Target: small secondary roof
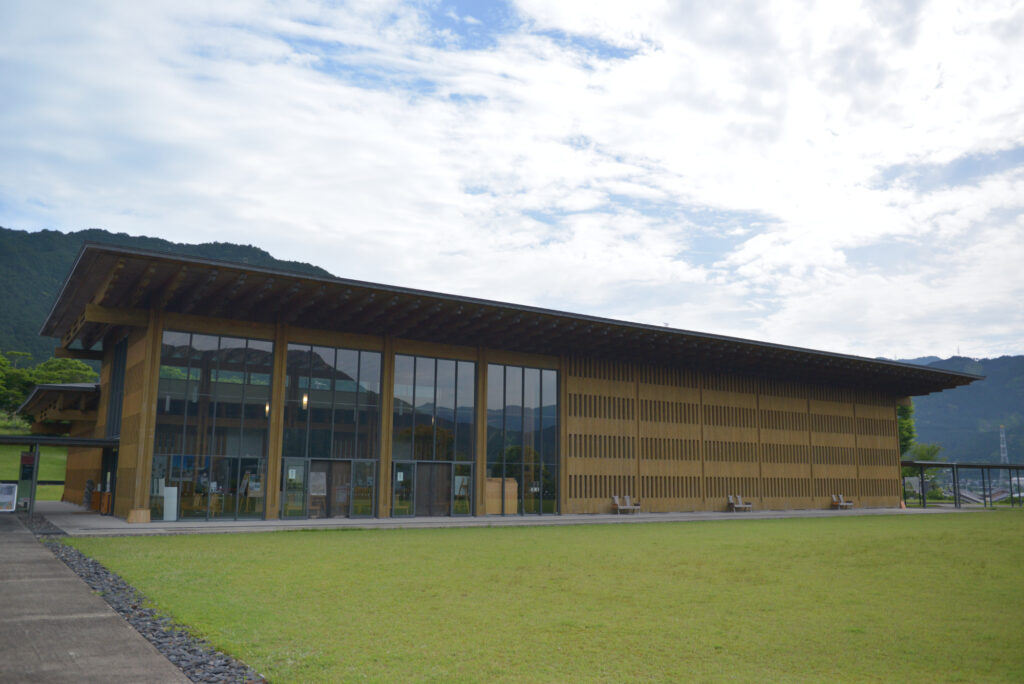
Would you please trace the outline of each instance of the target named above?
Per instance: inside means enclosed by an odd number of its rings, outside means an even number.
[[[760,375],[783,375],[796,380],[843,383],[904,395],[920,395],[968,384],[981,376],[900,363],[499,302],[340,278],[318,277],[289,271],[125,247],[85,243],[42,328],[41,335],[63,338],[64,347],[77,341],[87,350],[101,341],[109,325],[83,320],[87,303],[118,309],[160,308],[177,313],[394,337],[449,344],[486,347],[555,356],[576,355],[628,360],[677,367],[701,367]]]

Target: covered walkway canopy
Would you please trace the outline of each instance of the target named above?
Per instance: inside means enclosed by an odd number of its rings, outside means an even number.
[[[28,510],[30,514],[34,513],[37,487],[40,483],[38,477],[40,448],[44,446],[58,447],[103,448],[117,448],[119,444],[119,439],[104,439],[28,434],[30,435],[0,435],[0,445],[26,446],[31,451],[33,458]],[[11,481],[5,480],[0,480],[4,484],[12,483],[17,484],[18,480]]]
[[[947,469],[951,471],[955,507],[960,508],[963,500],[975,500],[985,506],[993,506],[993,481],[992,472],[1006,471],[1009,477],[1009,497],[1011,505],[1018,504],[1024,506],[1022,491],[1024,464],[1005,464],[958,462],[918,461],[901,461],[901,467],[918,469],[920,481],[921,508],[927,506],[925,471],[932,469]],[[981,470],[981,494],[977,498],[962,490],[961,470]],[[907,494],[904,490],[904,501]]]

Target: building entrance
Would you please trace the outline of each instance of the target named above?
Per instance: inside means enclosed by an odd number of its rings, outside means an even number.
[[[416,467],[416,500],[415,512],[416,516],[445,516],[450,515],[451,509],[452,481],[450,464],[424,463],[418,463]]]
[[[376,461],[336,461],[330,460],[285,458],[283,462],[282,493],[282,518],[306,518],[372,517],[374,513],[374,493]]]
[[[472,465],[462,463],[418,462],[394,463],[392,516],[433,516],[470,515],[472,508]]]

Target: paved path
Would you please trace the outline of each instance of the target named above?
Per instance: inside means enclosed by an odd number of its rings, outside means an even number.
[[[189,682],[188,678],[117,614],[79,578],[36,539],[13,514],[0,514],[0,682],[105,682]]]
[[[154,522],[143,524],[131,524],[112,516],[102,516],[73,504],[58,502],[37,502],[36,511],[71,536],[109,536],[260,532],[303,529],[326,529],[335,528],[358,529],[425,528],[534,526],[582,525],[587,524],[623,524],[725,520],[864,516],[869,515],[908,515],[950,513],[956,509],[932,507],[926,508],[829,510],[825,509],[773,511],[767,510],[738,513],[721,512],[607,514],[536,516],[491,516],[358,519],[201,521]],[[974,509],[965,508],[955,512],[967,512]]]

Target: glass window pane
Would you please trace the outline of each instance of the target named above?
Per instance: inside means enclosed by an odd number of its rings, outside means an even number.
[[[273,342],[258,340],[247,340],[246,363],[246,383],[244,399],[243,419],[240,456],[252,458],[267,458],[267,442],[269,433],[270,391],[270,380],[273,361]]]
[[[263,488],[265,467],[265,461],[259,459],[243,458],[239,460],[239,481],[237,489],[238,503],[238,518],[261,517],[263,512],[264,492]]]
[[[190,339],[190,334],[164,331],[159,378],[155,433],[154,453],[160,454],[181,453],[182,447],[186,410],[188,363]]]
[[[368,517],[374,515],[374,491],[377,463],[372,461],[354,461],[352,469],[352,517]]]
[[[211,392],[212,398],[216,405],[214,412],[215,431],[210,453],[217,455],[228,455],[235,456],[239,454],[241,434],[241,417],[244,391],[246,343],[244,339],[222,337],[220,341],[216,367],[212,371]]]
[[[313,346],[311,356],[310,381],[308,391],[309,423],[309,439],[308,457],[322,459],[331,458],[331,448],[333,413],[333,381],[335,361],[335,352],[334,348]]]
[[[211,461],[211,470],[209,487],[210,507],[210,518],[234,518],[236,509],[238,484],[238,459],[234,458],[214,457]]]
[[[473,490],[472,479],[473,465],[469,464],[456,464],[454,468],[453,497],[453,515],[467,515],[471,514],[472,498],[471,494]]]
[[[395,358],[395,369],[393,413],[393,460],[412,460],[413,400],[413,392],[415,377],[414,358],[410,356],[398,355]]]
[[[286,373],[286,392],[283,423],[284,421],[282,454],[284,458],[292,457],[301,458],[307,455],[307,444],[306,440],[308,423],[309,401],[308,389],[312,347],[308,345],[289,344],[287,352]]]
[[[454,460],[456,380],[456,362],[452,360],[438,359],[437,364],[436,397],[435,454],[436,460],[448,461]]]
[[[394,463],[394,475],[392,509],[392,516],[410,516],[414,514],[412,494],[413,490],[414,463]]]
[[[533,368],[525,368],[524,373],[523,418],[523,464],[530,464],[538,462],[540,446],[540,405],[541,401],[540,370]]]
[[[503,459],[504,397],[504,366],[489,363],[488,368],[487,403],[487,461],[489,465],[501,463]]]
[[[350,459],[356,456],[357,405],[358,395],[357,381],[359,370],[359,352],[354,350],[338,349],[334,373],[335,402],[334,407],[334,439],[332,455],[334,459]]]
[[[476,437],[475,428],[475,364],[471,362],[459,361],[458,365],[456,421],[456,436],[455,459],[462,461],[475,461],[475,441]]]
[[[504,460],[508,463],[522,463],[523,413],[522,399],[523,383],[523,371],[522,367],[505,366],[505,418],[504,429],[505,433],[504,450]]]
[[[558,383],[557,371],[545,369],[542,373],[542,390],[541,427],[542,433],[541,440],[542,446],[541,450],[543,462],[548,466],[556,467],[559,461],[558,446]]]
[[[359,457],[365,459],[377,459],[379,455],[380,427],[380,401],[381,361],[379,353],[362,351],[359,355],[359,396],[358,400],[359,414],[358,420],[359,430],[357,445]]]
[[[180,503],[179,518],[206,518],[209,492],[209,457],[205,455],[183,455],[180,488]]]
[[[415,387],[415,424],[413,449],[415,460],[433,460],[434,442],[435,366],[435,360],[431,358],[417,357],[416,362]]]

